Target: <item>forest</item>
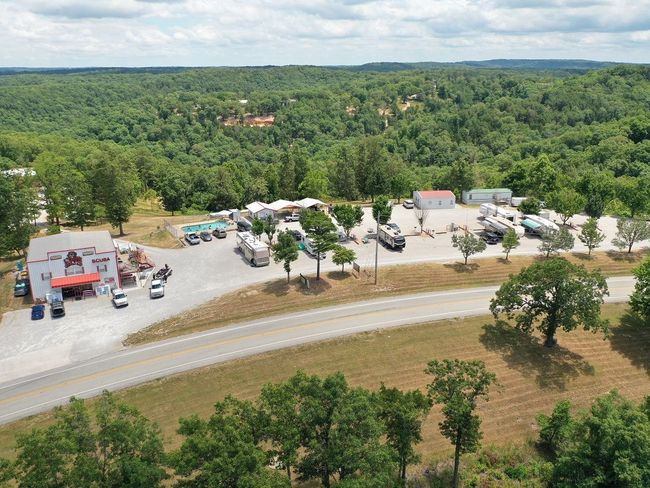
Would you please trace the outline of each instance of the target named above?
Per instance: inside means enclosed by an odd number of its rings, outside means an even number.
[[[598,217],[605,212],[623,215],[645,214],[650,200],[650,67],[621,65],[594,70],[513,69],[419,64],[357,67],[353,69],[300,66],[243,68],[217,68],[18,73],[0,76],[0,169],[34,167],[50,218],[82,227],[101,216],[118,225],[128,219],[131,203],[145,192],[157,194],[168,211],[210,210],[239,207],[256,200],[292,199],[307,196],[331,200],[370,200],[379,195],[402,198],[415,189],[450,189],[457,193],[474,186],[511,188],[516,196],[535,196],[543,201],[549,193],[571,189],[584,195],[586,213]],[[256,117],[262,117],[268,122],[256,125]]]

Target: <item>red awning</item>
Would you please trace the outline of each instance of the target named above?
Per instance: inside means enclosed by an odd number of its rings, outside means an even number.
[[[68,287],[92,283],[96,282],[101,281],[100,272],[91,273],[78,275],[73,275],[61,277],[51,278],[51,288],[59,288]]]

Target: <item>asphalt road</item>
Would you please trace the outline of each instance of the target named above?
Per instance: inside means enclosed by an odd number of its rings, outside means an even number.
[[[116,390],[191,369],[278,349],[371,330],[442,319],[487,314],[489,301],[498,287],[492,286],[385,298],[312,310],[243,323],[115,352],[89,360],[0,384],[0,424],[9,422],[65,404],[71,396],[88,398],[97,395],[103,390]],[[632,276],[608,279],[610,293],[607,302],[626,301],[635,284]]]

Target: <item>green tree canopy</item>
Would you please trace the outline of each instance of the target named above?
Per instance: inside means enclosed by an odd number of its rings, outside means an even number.
[[[594,248],[599,247],[606,237],[604,233],[600,232],[598,225],[598,219],[594,217],[590,217],[583,225],[580,233],[577,238],[588,248],[588,255],[590,256]]]
[[[300,217],[300,224],[310,240],[311,238],[312,246],[316,254],[317,268],[317,272],[316,279],[320,279],[320,268],[321,254],[331,250],[338,245],[338,237],[336,233],[336,227],[328,215],[319,211],[302,210]]]
[[[299,258],[298,251],[298,246],[293,235],[287,230],[279,233],[277,241],[272,247],[274,260],[276,263],[283,262],[284,271],[287,273],[287,283],[291,282],[290,281],[291,263]]]
[[[344,230],[348,239],[350,236],[351,229],[361,224],[364,216],[363,209],[358,206],[347,204],[338,204],[333,206],[333,213],[338,223]]]
[[[452,245],[459,249],[464,258],[464,265],[467,265],[467,263],[469,256],[483,252],[486,248],[486,242],[470,233],[464,233],[462,234],[452,234]]]

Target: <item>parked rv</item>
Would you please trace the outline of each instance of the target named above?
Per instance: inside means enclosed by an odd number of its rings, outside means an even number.
[[[491,203],[484,203],[480,205],[479,210],[480,214],[484,216],[491,216],[504,218],[514,222],[517,216],[516,212],[508,210]]]
[[[404,237],[397,232],[391,227],[387,225],[381,225],[379,228],[378,237],[379,241],[384,245],[393,249],[402,249],[406,246],[406,242]]]
[[[256,239],[252,233],[248,232],[237,232],[236,237],[238,247],[246,260],[250,262],[251,265],[256,267],[267,266],[270,262],[270,250],[268,245],[260,240]]]
[[[542,233],[551,232],[555,232],[559,231],[559,226],[553,222],[546,218],[536,215],[525,215],[525,219],[537,223],[540,227],[539,232]]]
[[[305,237],[302,242],[303,242],[304,250],[311,256],[315,258],[317,253],[313,247],[313,244],[311,240],[307,237]],[[326,259],[326,253],[323,252],[322,251],[318,257],[319,260],[323,260]]]

